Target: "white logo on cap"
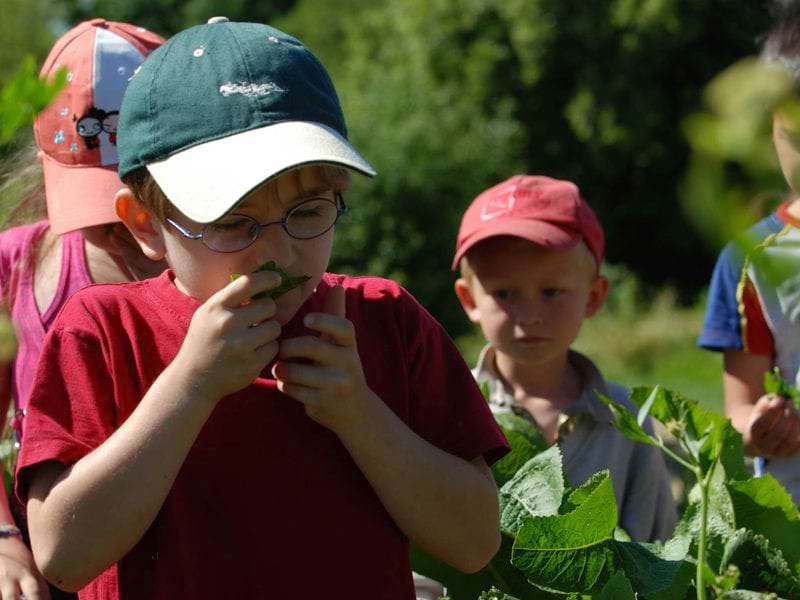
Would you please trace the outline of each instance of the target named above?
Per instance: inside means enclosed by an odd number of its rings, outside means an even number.
[[[239,94],[249,97],[266,96],[275,92],[282,92],[286,91],[274,83],[270,82],[261,84],[240,82],[238,83],[229,82],[220,86],[219,90],[223,96],[228,97],[232,95]]]
[[[480,216],[483,221],[489,220],[512,211],[515,202],[515,199],[513,195],[497,198],[489,198],[482,208]]]

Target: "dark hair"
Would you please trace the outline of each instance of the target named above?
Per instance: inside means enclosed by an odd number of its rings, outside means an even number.
[[[774,18],[774,23],[771,29],[767,32],[762,41],[761,60],[768,64],[775,65],[787,70],[791,78],[796,91],[800,91],[800,0],[776,0],[773,4],[770,11]]]

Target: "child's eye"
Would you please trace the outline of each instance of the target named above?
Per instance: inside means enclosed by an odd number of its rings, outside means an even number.
[[[492,295],[499,300],[508,300],[514,298],[514,292],[511,290],[498,290],[494,291]]]
[[[554,288],[546,288],[543,290],[543,294],[547,297],[556,297],[560,296],[562,292],[560,289]]]

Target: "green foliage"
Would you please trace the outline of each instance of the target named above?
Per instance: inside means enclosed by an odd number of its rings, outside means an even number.
[[[775,366],[772,372],[765,372],[764,377],[764,386],[765,392],[775,394],[792,401],[796,408],[800,409],[800,393],[795,386],[788,384],[781,376],[779,367]]]
[[[280,284],[276,287],[266,292],[259,293],[253,296],[252,299],[259,299],[268,296],[274,300],[301,284],[310,279],[310,276],[305,275],[295,276],[291,276],[281,268],[273,261],[268,261],[257,268],[255,272],[268,271],[276,272],[280,277]],[[242,276],[234,272],[231,276],[231,282]]]
[[[563,476],[560,451],[556,445],[530,457],[499,489],[503,546],[487,567],[476,575],[463,575],[429,556],[412,553],[414,570],[444,583],[452,600],[510,596],[521,599],[566,596],[580,600],[584,598],[639,598],[651,600],[674,600],[695,592],[700,599],[710,593],[719,598],[800,597],[800,548],[797,544],[800,513],[785,490],[772,477],[750,478],[745,474],[741,438],[724,418],[700,408],[697,403],[676,392],[657,386],[632,390],[631,401],[639,408],[636,414],[606,398],[618,429],[634,440],[656,446],[691,471],[697,481],[673,537],[665,543],[641,543],[629,540],[617,528],[617,505],[608,471],[600,472],[575,489],[568,488]],[[657,436],[642,428],[648,416],[661,421],[677,439],[680,454],[672,450]],[[526,423],[508,419],[503,427],[506,435]],[[530,453],[529,445],[519,444],[511,452]]]
[[[51,102],[66,83],[66,71],[61,69],[52,80],[38,78],[38,68],[33,56],[27,56],[15,75],[5,84],[0,92],[0,145],[10,142],[19,129],[32,123],[35,116],[39,112]]]
[[[271,0],[267,2],[248,2],[244,0],[157,0],[61,0],[68,22],[75,23],[102,15],[105,19],[127,22],[145,27],[165,36],[169,36],[183,29],[204,23],[212,16],[223,15],[233,20],[259,22],[267,23],[290,10],[295,5],[295,0]]]

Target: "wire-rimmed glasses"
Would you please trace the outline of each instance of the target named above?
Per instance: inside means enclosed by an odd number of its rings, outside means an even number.
[[[341,193],[336,193],[337,202],[326,197],[317,197],[306,200],[289,210],[282,219],[265,223],[261,223],[249,216],[235,213],[226,215],[221,219],[204,225],[199,233],[195,234],[168,217],[167,222],[188,239],[200,240],[206,247],[215,252],[230,253],[244,250],[255,242],[264,228],[273,225],[281,225],[289,236],[296,239],[307,240],[321,236],[331,229],[342,215],[348,210]]]

